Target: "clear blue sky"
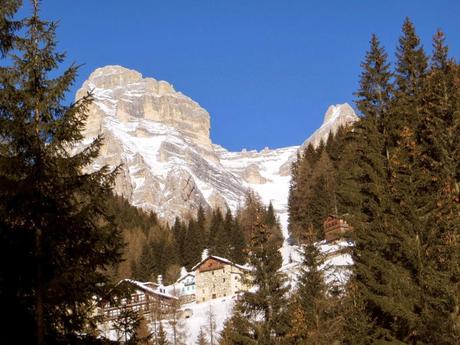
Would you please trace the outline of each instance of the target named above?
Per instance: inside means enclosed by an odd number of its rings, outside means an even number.
[[[119,64],[140,71],[143,75],[169,81],[180,91],[193,98],[211,113],[211,140],[231,150],[260,149],[266,146],[273,148],[301,144],[321,123],[327,105],[353,101],[353,93],[357,88],[361,62],[366,51],[371,33],[376,32],[392,57],[404,18],[408,16],[413,20],[426,48],[431,51],[431,37],[437,28],[442,28],[446,33],[452,56],[460,58],[460,0],[411,1],[403,0],[370,1],[364,0],[307,1],[303,0],[104,0],[43,0],[42,17],[61,21],[58,31],[59,49],[67,51],[67,62],[84,63],[72,94],[95,68],[110,64]]]

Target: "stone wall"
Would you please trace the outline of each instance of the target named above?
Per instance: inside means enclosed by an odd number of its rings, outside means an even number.
[[[196,282],[196,302],[201,303],[212,299],[224,297],[230,297],[234,295],[242,289],[242,270],[232,265],[226,264],[218,265],[216,269],[200,270],[200,266],[196,271],[195,284]]]

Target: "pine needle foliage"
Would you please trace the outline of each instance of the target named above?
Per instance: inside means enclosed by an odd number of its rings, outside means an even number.
[[[254,289],[242,294],[237,310],[234,322],[242,329],[241,334],[247,334],[240,339],[241,343],[274,344],[280,344],[285,341],[289,326],[289,317],[287,305],[287,293],[290,288],[283,273],[279,271],[282,264],[282,258],[275,242],[270,240],[270,232],[264,222],[264,209],[258,208],[255,213],[255,220],[252,227],[250,250],[248,257],[248,263],[252,267],[250,277],[246,283],[251,285]]]
[[[56,72],[66,55],[56,52],[56,23],[42,20],[39,16],[39,2],[34,0],[32,16],[16,22],[10,20],[19,3],[8,0],[1,10],[1,47],[5,58],[0,70],[0,235],[1,242],[0,297],[3,309],[9,313],[1,327],[11,329],[20,324],[23,330],[15,335],[15,343],[88,343],[95,326],[91,318],[94,306],[94,298],[109,281],[104,269],[119,261],[122,245],[119,231],[107,214],[105,200],[110,194],[116,171],[109,172],[107,166],[92,172],[86,170],[99,153],[103,138],[99,136],[82,151],[74,152],[73,146],[82,139],[82,133],[92,97],[88,95],[69,105],[62,105],[65,95],[75,79],[79,67],[72,65],[60,75]],[[19,21],[23,29],[17,32]],[[2,335],[12,334],[2,330]]]
[[[430,65],[412,23],[407,19],[404,23],[396,54],[397,58],[394,73],[390,69],[386,54],[374,35],[371,40],[371,45],[364,62],[357,102],[361,118],[351,131],[348,139],[351,143],[348,147],[339,180],[341,201],[349,214],[349,221],[354,229],[353,276],[349,284],[350,311],[345,326],[345,344],[454,344],[458,342],[459,232],[460,217],[458,195],[458,114],[458,65],[448,58],[443,34],[439,31],[434,38],[434,51]]]

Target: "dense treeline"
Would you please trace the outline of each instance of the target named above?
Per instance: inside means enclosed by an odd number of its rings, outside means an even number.
[[[388,62],[386,53],[375,36],[372,37],[370,49],[365,58],[357,98],[357,106],[362,116],[350,134],[339,177],[339,197],[355,230],[353,256],[355,265],[350,287],[353,292],[353,308],[347,319],[345,330],[345,340],[347,344],[385,343],[392,344],[456,344],[460,338],[460,211],[459,207],[460,137],[460,67],[449,56],[443,33],[439,31],[434,35],[432,57],[427,56],[411,22],[406,19],[399,42],[394,70]]]
[[[106,199],[107,207],[107,213],[111,215],[113,222],[120,230],[125,244],[122,261],[110,268],[111,277],[114,283],[124,278],[133,278],[133,264],[141,254],[143,246],[152,239],[156,238],[160,239],[167,230],[166,226],[159,221],[154,213],[149,213],[130,205],[127,200],[120,196],[112,195]]]
[[[247,257],[247,239],[250,235],[254,214],[257,208],[263,208],[264,221],[270,232],[274,244],[279,248],[282,242],[282,237],[280,227],[271,204],[265,208],[253,193],[248,193],[244,207],[237,211],[235,216],[228,210],[224,213],[219,209],[206,211],[200,206],[197,216],[186,222],[177,218],[172,227],[159,222],[154,214],[149,214],[129,205],[127,201],[120,197],[115,197],[111,205],[116,221],[123,230],[124,236],[127,246],[125,253],[125,261],[116,267],[115,275],[116,279],[129,277],[141,280],[156,280],[158,275],[162,275],[165,283],[171,283],[178,278],[182,266],[189,270],[201,260],[203,250],[207,249],[209,254],[225,257],[239,264],[245,264]]]
[[[324,240],[323,226],[323,222],[328,215],[341,213],[342,210],[336,196],[337,192],[337,183],[339,167],[342,158],[344,147],[344,143],[349,127],[340,127],[336,133],[331,133],[325,144],[322,140],[316,149],[312,144],[307,145],[303,150],[298,153],[296,161],[293,162],[291,168],[291,183],[288,203],[289,213],[289,231],[292,237],[296,242],[300,241],[305,229],[309,229],[315,232],[317,240]]]
[[[361,118],[352,127],[341,129],[318,147],[307,146],[299,155],[292,169],[293,176],[289,198],[290,230],[294,239],[299,242],[303,257],[298,281],[287,302],[279,258],[272,252],[270,260],[266,254],[270,250],[263,235],[263,226],[257,225],[251,248],[250,262],[255,269],[250,276],[258,289],[244,293],[222,333],[221,344],[442,344],[451,345],[460,343],[460,65],[449,57],[443,33],[439,31],[434,35],[432,57],[427,56],[411,22],[406,20],[403,26],[393,69],[376,36],[372,37],[364,62],[356,102]],[[329,267],[325,266],[325,258],[314,242],[323,239],[322,224],[329,213],[339,214],[353,226],[351,254],[354,261],[348,282],[340,287],[324,277]]]

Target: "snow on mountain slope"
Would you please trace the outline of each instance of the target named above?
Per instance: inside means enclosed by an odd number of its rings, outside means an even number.
[[[95,99],[90,110],[85,133],[85,143],[98,134],[103,134],[105,139],[101,154],[95,162],[94,167],[105,165],[114,166],[122,164],[122,171],[115,183],[115,192],[125,196],[133,205],[154,211],[161,217],[172,222],[176,216],[185,217],[195,214],[199,206],[220,207],[229,207],[234,211],[241,203],[247,189],[242,180],[224,168],[215,153],[209,137],[210,118],[208,113],[195,102],[177,91],[167,82],[142,77],[139,73],[119,66],[108,66],[94,71],[78,92],[77,99],[91,90]]]
[[[84,133],[85,139],[79,149],[100,133],[105,138],[101,153],[93,165],[94,169],[107,164],[112,167],[122,164],[122,170],[115,182],[115,192],[126,197],[130,203],[146,210],[152,210],[171,223],[177,216],[185,218],[195,215],[199,206],[229,208],[234,211],[242,204],[248,187],[257,192],[265,203],[272,202],[281,220],[285,237],[287,239],[287,202],[290,178],[290,164],[296,158],[297,146],[271,150],[232,152],[212,143],[210,139],[210,117],[207,111],[190,98],[177,91],[167,82],[144,77],[138,72],[119,66],[107,66],[95,70],[77,93],[77,100],[89,91],[93,92],[94,102],[90,108],[86,128]],[[306,141],[316,145],[341,125],[356,120],[353,110],[348,104],[329,106],[323,125]]]
[[[204,303],[196,304],[198,303],[192,303],[188,305],[184,305],[184,308],[189,308],[193,314],[190,318],[185,320],[184,325],[184,329],[188,340],[186,344],[194,344],[197,338],[201,327],[205,333],[209,324],[209,315],[210,313],[214,314],[216,327],[216,335],[220,333],[227,318],[232,315],[233,306],[236,300],[230,297],[225,297],[208,301]]]
[[[266,149],[258,151],[229,152],[219,146],[216,150],[222,164],[225,168],[243,179],[252,190],[259,194],[263,202],[268,205],[271,202],[283,226],[283,235],[287,239],[287,203],[289,191],[290,177],[290,168],[285,164],[291,161],[296,155],[299,146],[293,146],[274,150]]]
[[[281,222],[284,238],[288,238],[288,220],[287,205],[290,181],[290,166],[301,146],[254,151],[231,152],[210,141],[210,117],[206,110],[190,98],[177,91],[167,82],[144,77],[138,72],[119,66],[106,66],[93,72],[76,95],[77,100],[89,91],[93,92],[94,102],[90,108],[83,142],[75,150],[81,149],[97,135],[102,134],[105,140],[100,155],[93,164],[93,169],[106,165],[113,167],[122,164],[122,169],[115,182],[115,192],[126,197],[130,203],[146,210],[153,210],[161,217],[171,222],[177,216],[186,218],[195,214],[199,206],[230,208],[234,212],[243,202],[248,187],[258,193],[265,204],[272,203]],[[211,306],[214,310],[219,331],[229,314],[234,302],[230,297],[199,304],[193,303],[189,305],[194,315],[185,321],[188,335],[187,344],[193,344],[200,328],[206,324],[206,315]],[[340,126],[357,120],[357,118],[349,104],[330,106],[322,125],[303,145],[310,143],[317,145]],[[294,280],[300,258],[297,249],[285,241],[282,251],[284,262],[283,270]],[[343,255],[334,259],[334,265],[348,264],[349,258]]]
[[[258,193],[265,204],[272,202],[273,206],[279,217],[283,230],[284,238],[288,237],[287,227],[288,223],[287,204],[289,192],[290,179],[290,168],[291,164],[295,159],[300,146],[295,146],[277,149],[266,149],[259,151],[254,151],[230,152],[215,144],[215,150],[222,164],[225,168],[243,179],[251,189]],[[303,146],[307,145],[311,143],[316,147],[322,140],[326,140],[330,132],[335,133],[340,126],[350,124],[358,119],[351,107],[347,103],[343,104],[330,106],[325,114],[322,126],[318,129],[304,142]]]

